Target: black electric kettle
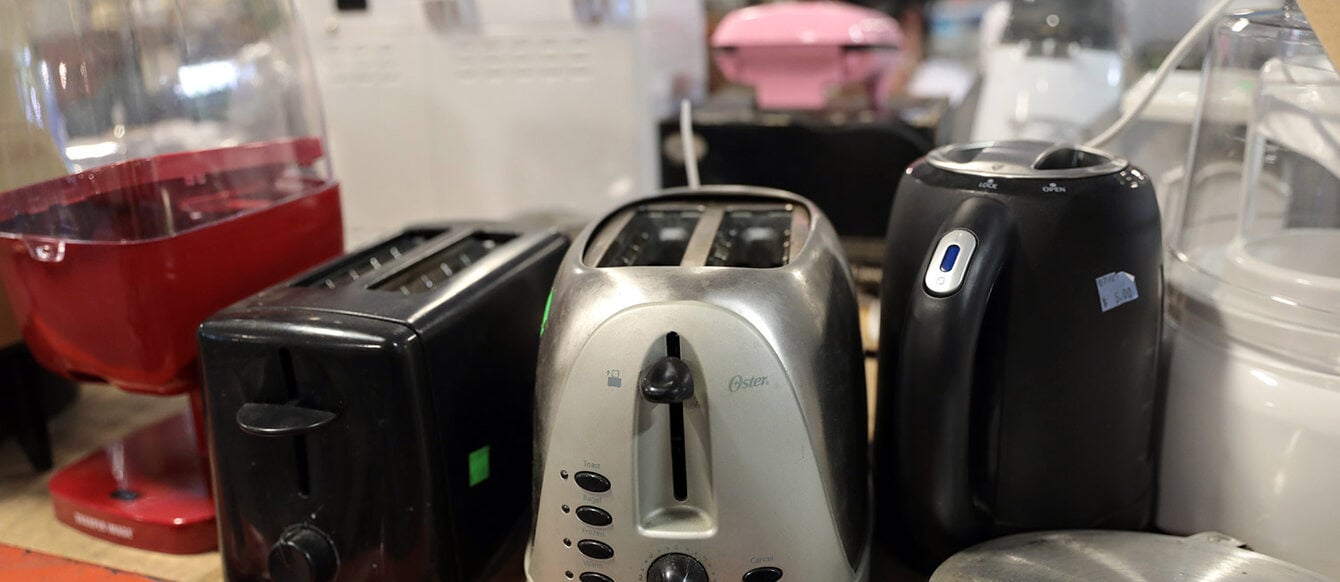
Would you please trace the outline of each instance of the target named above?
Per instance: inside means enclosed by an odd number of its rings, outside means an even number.
[[[875,462],[879,539],[910,562],[928,570],[958,550],[990,537],[1027,530],[1077,528],[1144,528],[1151,517],[1155,469],[1153,427],[1157,407],[1156,372],[1162,313],[1161,232],[1156,196],[1145,174],[1125,161],[1091,149],[1033,141],[1010,141],[942,147],[911,166],[895,197],[887,239],[882,290]]]

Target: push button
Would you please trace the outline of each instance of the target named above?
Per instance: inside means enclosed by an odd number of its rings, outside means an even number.
[[[579,577],[580,582],[614,582],[612,578],[603,574],[595,572],[584,572]]]
[[[938,242],[932,255],[931,262],[925,273],[924,284],[927,291],[937,297],[945,297],[956,293],[963,284],[964,280],[977,246],[977,238],[973,233],[965,229],[956,229],[945,234]]]
[[[576,516],[583,522],[589,525],[598,527],[609,526],[612,522],[612,516],[604,510],[593,506],[581,506],[576,509]]]
[[[578,486],[589,492],[596,493],[603,493],[609,491],[611,487],[610,481],[602,475],[593,472],[583,471],[575,474],[574,479]]]
[[[941,272],[950,272],[953,268],[961,250],[960,246],[956,244],[950,244],[947,248],[944,254],[939,267]]]
[[[784,573],[780,569],[773,567],[763,567],[748,571],[743,577],[743,582],[776,582],[782,579]]]
[[[595,559],[604,560],[611,559],[614,555],[614,551],[612,547],[602,542],[587,539],[585,540],[580,540],[577,545],[580,552],[588,557]]]

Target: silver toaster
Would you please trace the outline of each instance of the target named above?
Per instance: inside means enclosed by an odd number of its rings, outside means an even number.
[[[866,398],[856,300],[849,269],[831,224],[811,201],[780,190],[739,187],[675,189],[621,207],[590,226],[576,241],[559,268],[542,334],[538,367],[534,526],[526,557],[527,580],[543,582],[681,582],[866,581],[870,532]]]

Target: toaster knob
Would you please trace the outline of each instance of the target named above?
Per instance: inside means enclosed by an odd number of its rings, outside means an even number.
[[[703,565],[692,557],[684,554],[673,553],[660,556],[652,564],[647,573],[647,582],[709,582],[709,577]]]
[[[339,563],[337,552],[331,541],[320,531],[308,526],[295,526],[287,529],[270,551],[268,559],[268,568],[271,579],[277,582],[327,582],[334,579]]]
[[[668,356],[657,361],[644,371],[639,383],[640,391],[646,400],[656,403],[679,403],[689,400],[694,395],[694,382],[692,373],[687,364],[678,357]]]

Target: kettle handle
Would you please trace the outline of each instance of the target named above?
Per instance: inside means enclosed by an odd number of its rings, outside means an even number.
[[[983,520],[972,498],[970,459],[970,411],[977,346],[991,293],[1010,254],[1013,222],[1006,206],[984,196],[964,199],[940,228],[919,271],[927,277],[916,281],[917,287],[910,295],[897,374],[895,427],[908,520],[927,548],[947,555],[976,540]],[[962,279],[946,288],[940,275],[947,263]],[[962,241],[962,249],[947,250],[951,241]]]

